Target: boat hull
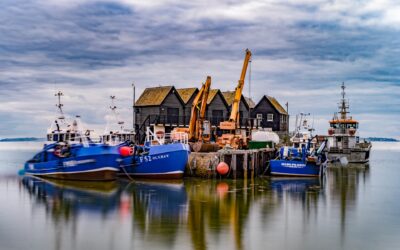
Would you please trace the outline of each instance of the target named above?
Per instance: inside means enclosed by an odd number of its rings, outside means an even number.
[[[47,160],[36,162],[31,160],[25,163],[24,171],[26,175],[36,176],[46,178],[69,180],[107,181],[114,180],[117,178],[117,174],[119,170],[119,162],[121,157],[117,147],[111,147],[93,146],[86,148],[80,148],[74,149],[73,157],[55,157],[53,156],[45,150],[41,154],[50,154],[46,156]]]
[[[320,171],[321,167],[318,165],[314,163],[310,163],[310,162],[305,163],[301,161],[276,160],[272,160],[271,159],[270,164],[271,175],[284,176],[293,176],[316,177],[320,175]]]
[[[88,171],[77,171],[72,173],[70,172],[43,173],[26,172],[26,175],[30,175],[45,178],[57,179],[62,180],[67,180],[90,181],[111,181],[116,179],[118,170],[119,169],[107,167]]]
[[[346,157],[348,163],[358,163],[360,164],[369,163],[370,149],[364,150],[355,150],[349,149],[345,152],[342,152],[338,153],[334,151],[332,152],[328,152],[328,157],[329,161],[333,162],[340,161],[340,158],[345,157]],[[344,151],[346,150],[341,150]]]
[[[119,176],[128,176],[136,178],[165,179],[178,179],[183,177],[185,168],[188,161],[189,153],[190,153],[188,145],[177,143],[175,144],[169,144],[153,146],[150,149],[149,153],[146,155],[137,155],[124,159]]]

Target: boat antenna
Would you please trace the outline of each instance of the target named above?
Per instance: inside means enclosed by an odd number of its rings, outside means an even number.
[[[62,108],[64,106],[61,102],[61,96],[63,96],[63,93],[60,91],[59,91],[54,95],[57,96],[58,100],[58,104],[57,102],[56,107],[59,109],[60,115],[59,119],[63,119],[61,120],[65,119],[64,114]]]
[[[313,115],[312,125],[310,130],[311,132],[315,131],[314,126],[315,116]]]

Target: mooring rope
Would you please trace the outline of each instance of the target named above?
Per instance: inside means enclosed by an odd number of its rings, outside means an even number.
[[[120,167],[128,178],[132,181],[134,180],[126,171],[125,167],[128,166],[132,165],[132,166],[135,164],[131,164],[127,165],[120,165]]]

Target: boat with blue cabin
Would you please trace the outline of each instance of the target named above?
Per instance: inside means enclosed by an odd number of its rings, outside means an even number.
[[[120,176],[127,176],[135,178],[139,177],[144,178],[171,179],[182,178],[189,158],[190,150],[187,134],[182,132],[175,132],[170,134],[158,133],[155,134],[148,128],[147,128],[145,145],[134,145],[132,153],[132,156],[123,158],[121,166]]]
[[[47,134],[47,141],[42,150],[37,153],[29,160],[24,164],[24,174],[29,175],[51,178],[70,180],[93,180],[100,181],[116,179],[116,173],[120,170],[119,166],[121,157],[119,145],[115,146],[93,142],[90,138],[90,130],[83,131],[80,125],[79,115],[70,123],[66,118],[62,109],[63,105],[61,102],[62,91],[55,94],[58,98],[58,102],[57,106],[60,114],[53,123]]]
[[[270,161],[270,170],[272,175],[302,176],[319,176],[321,173],[321,168],[326,160],[323,153],[326,142],[317,151],[318,136],[313,136],[312,133],[315,129],[309,123],[307,118],[311,113],[300,113],[296,116],[295,129],[294,133],[290,140],[292,147],[281,147],[279,151],[279,155],[277,159]]]
[[[300,147],[289,147],[285,146],[280,148],[278,157],[275,159],[270,161],[270,166],[269,166],[271,175],[296,176],[311,176],[315,177],[322,176],[326,167],[327,163],[327,157],[325,151],[326,141],[322,142],[317,150],[311,150],[311,143],[312,139],[308,139],[308,142],[305,144],[300,144]]]

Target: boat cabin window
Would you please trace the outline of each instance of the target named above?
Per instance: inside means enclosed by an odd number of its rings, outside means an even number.
[[[40,162],[42,157],[42,153],[40,153],[36,154],[31,160],[27,161],[32,163],[33,162]]]
[[[341,124],[335,123],[331,123],[330,126],[332,128],[350,129],[351,128],[358,129],[358,123],[339,123]]]

